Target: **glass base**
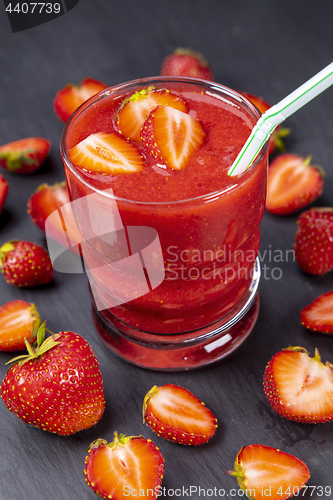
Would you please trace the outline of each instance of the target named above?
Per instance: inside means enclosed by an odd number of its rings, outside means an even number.
[[[247,337],[251,332],[256,322],[259,312],[259,296],[257,292],[260,278],[260,266],[258,258],[254,266],[252,282],[247,292],[239,304],[229,314],[213,324],[195,331],[178,334],[164,335],[144,332],[133,328],[121,321],[108,310],[99,312],[93,304],[93,318],[97,331],[108,346],[120,357],[131,363],[144,368],[162,371],[179,371],[197,368],[213,363],[225,357],[236,349]]]

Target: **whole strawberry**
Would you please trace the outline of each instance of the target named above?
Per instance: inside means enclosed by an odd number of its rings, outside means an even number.
[[[214,81],[214,76],[205,58],[199,53],[195,52],[190,49],[178,48],[173,53],[166,57],[162,65],[161,72],[161,76],[180,76],[204,79],[207,80]]]
[[[12,240],[4,244],[0,249],[0,268],[5,278],[7,283],[20,287],[33,287],[49,283],[53,277],[53,270],[50,258],[47,252],[41,247],[31,242],[25,241]]]
[[[93,351],[85,339],[73,332],[61,332],[48,337],[44,342],[45,328],[44,322],[37,333],[37,342],[32,346],[26,341],[28,355],[19,356],[10,361],[16,363],[11,366],[4,379],[1,386],[1,397],[7,408],[25,422],[41,429],[62,435],[68,435],[89,428],[98,422],[103,413],[105,404],[102,378],[98,362]]]
[[[298,219],[298,229],[296,233],[294,246],[296,261],[304,272],[314,275],[323,275],[333,269],[333,208],[327,207],[325,208],[313,208],[302,213]]]

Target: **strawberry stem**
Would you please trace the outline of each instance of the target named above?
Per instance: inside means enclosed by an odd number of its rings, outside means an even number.
[[[155,386],[152,387],[149,392],[145,395],[142,408],[143,418],[143,423],[145,423],[145,417],[147,409],[148,404],[151,398],[155,396],[159,391],[159,387],[155,385]]]
[[[17,170],[21,168],[23,164],[26,165],[37,165],[38,163],[37,159],[32,159],[29,155],[35,152],[33,149],[27,149],[22,151],[11,151],[0,153],[0,159],[6,161],[6,167],[9,171],[13,171]]]
[[[6,258],[7,254],[11,251],[15,249],[15,246],[12,244],[15,243],[19,240],[12,240],[8,242],[7,242],[3,245],[0,248],[0,270],[3,266],[3,262]]]
[[[311,154],[309,155],[305,158],[303,163],[304,163],[305,166],[309,166],[311,162],[312,158],[312,155]]]

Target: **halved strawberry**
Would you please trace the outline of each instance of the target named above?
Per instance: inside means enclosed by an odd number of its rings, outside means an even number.
[[[252,444],[241,449],[235,458],[234,471],[228,471],[227,473],[236,477],[239,485],[247,497],[255,500],[276,499],[284,500],[292,496],[301,494],[302,486],[307,482],[310,476],[309,470],[305,463],[292,455],[268,446],[256,444]]]
[[[149,499],[156,499],[160,491],[164,470],[164,460],[160,451],[152,442],[141,436],[126,436],[115,432],[113,442],[109,443],[102,439],[98,439],[90,445],[84,472],[85,480],[95,493],[101,497],[116,500],[122,500],[126,498],[143,497]]]
[[[293,421],[305,423],[318,423],[333,420],[333,365],[328,362],[324,365],[321,361],[319,353],[316,348],[314,358],[309,357],[307,350],[301,347],[288,347],[275,355],[267,364],[264,376],[264,390],[270,404],[278,414]]]
[[[268,154],[273,153],[277,148],[281,152],[285,152],[285,147],[282,139],[290,134],[290,128],[284,128],[278,125],[271,135],[269,142]],[[252,102],[259,110],[263,115],[270,107],[271,109],[272,105],[268,103],[261,97],[245,92],[239,92]]]
[[[272,213],[280,215],[286,215],[304,207],[314,201],[323,192],[323,173],[320,167],[310,165],[311,155],[305,159],[299,155],[291,154],[283,154],[273,160],[268,170],[267,185],[266,209]]]
[[[141,130],[141,138],[147,153],[157,159],[162,161],[173,169],[182,169],[186,166],[192,154],[202,146],[205,140],[206,134],[200,121],[187,114],[173,108],[164,106],[158,106],[148,116]]]
[[[207,61],[202,54],[194,51],[188,48],[178,48],[171,54],[166,57],[163,62],[160,73],[162,76],[166,76],[170,75],[197,78],[214,81],[214,75]]]
[[[8,190],[9,188],[8,183],[4,177],[0,174],[0,215],[6,198],[7,196]]]
[[[37,332],[41,322],[40,317],[35,305],[21,300],[14,300],[5,304],[0,307],[0,351],[10,351],[25,350],[25,339],[32,343],[36,340]]]
[[[65,181],[52,185],[44,184],[40,185],[28,201],[28,212],[34,222],[41,230],[45,232],[45,221],[53,212],[62,208],[62,214],[65,220],[65,224],[68,237],[73,246],[71,250],[76,251],[77,244],[81,243],[82,238],[75,222],[71,207],[67,185]],[[60,217],[49,220],[48,231],[48,235],[60,243],[64,245],[64,226]]]
[[[333,270],[333,207],[322,207],[320,208],[312,208],[302,213],[297,220],[298,228],[295,237],[294,250],[295,248],[295,257],[298,264],[304,272],[314,275],[322,275]]]
[[[142,126],[150,112],[158,106],[160,105],[172,107],[186,113],[187,111],[186,105],[182,99],[171,92],[167,89],[159,89],[152,86],[135,93],[130,97],[124,100],[116,116],[116,124],[120,132],[127,138],[139,142],[140,140],[140,131]]]
[[[49,215],[62,206],[70,201],[66,182],[64,181],[60,183],[57,183],[51,186],[47,184],[41,184],[36,190],[33,195],[29,198],[27,208],[28,206],[28,212],[34,222],[41,230],[45,232],[45,221]]]
[[[74,165],[90,172],[97,173],[103,173],[115,175],[118,174],[126,174],[136,172],[143,168],[143,159],[138,150],[131,144],[121,137],[114,133],[100,133],[92,134],[69,150],[69,158]]]
[[[179,386],[170,384],[161,387],[153,386],[151,390],[145,395],[143,406],[143,418],[149,427],[161,437],[185,445],[199,445],[208,441],[214,434],[217,427],[217,420],[211,411],[195,396],[187,390]]]
[[[51,144],[49,140],[39,137],[31,137],[12,142],[4,145],[0,147],[0,165],[10,172],[13,172],[21,174],[29,174],[39,169],[42,164],[48,155]]]
[[[310,304],[303,309],[300,316],[301,322],[306,328],[323,333],[333,334],[333,290],[318,297]]]
[[[65,123],[74,111],[84,102],[89,98],[101,91],[107,88],[107,85],[97,80],[90,78],[85,78],[79,85],[69,84],[59,91],[57,93],[54,100],[54,110],[59,119]]]

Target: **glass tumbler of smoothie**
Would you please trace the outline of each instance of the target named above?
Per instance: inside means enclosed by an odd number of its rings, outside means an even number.
[[[258,289],[260,266],[257,257],[259,245],[259,224],[264,211],[267,163],[267,145],[262,149],[253,165],[242,174],[229,178],[228,171],[260,115],[256,107],[240,94],[219,84],[190,78],[155,77],[128,82],[105,90],[85,102],[71,117],[65,127],[61,143],[61,148],[73,213],[82,238],[81,248],[92,296],[94,321],[98,332],[110,348],[121,357],[139,366],[159,370],[185,370],[205,365],[221,359],[242,343],[254,327],[259,309]]]

